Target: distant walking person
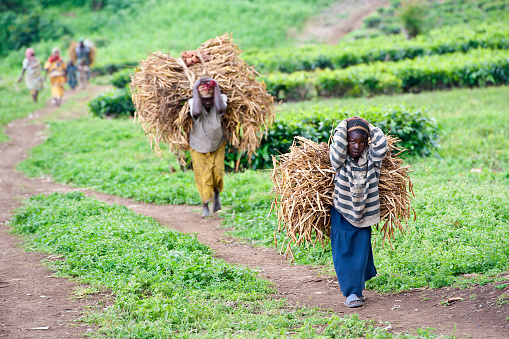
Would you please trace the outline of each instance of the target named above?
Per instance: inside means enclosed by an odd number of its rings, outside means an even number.
[[[221,118],[226,110],[227,104],[227,99],[226,95],[221,94],[218,84],[212,79],[208,77],[202,77],[195,84],[193,88],[193,97],[189,101],[190,112],[193,122],[193,126],[189,140],[193,170],[195,174],[195,180],[202,202],[202,206],[203,210],[202,217],[210,216],[209,202],[213,202],[213,213],[221,209],[219,194],[223,189],[223,184],[225,149],[226,143]]]
[[[68,62],[67,67],[67,84],[68,82],[70,88],[73,89],[77,86],[78,82],[77,73],[77,68],[73,61],[72,60]]]
[[[39,60],[36,58],[34,50],[31,48],[27,48],[25,52],[25,58],[22,64],[22,71],[19,77],[18,82],[22,81],[24,74],[25,76],[25,81],[26,85],[30,91],[33,101],[37,103],[38,93],[43,89],[44,79],[42,73],[42,66]]]
[[[81,89],[85,89],[88,83],[89,76],[90,70],[89,66],[86,64],[86,60],[84,59],[78,59],[79,61],[77,68],[78,74],[79,84],[79,88]]]
[[[60,106],[61,104],[64,93],[64,85],[66,82],[66,66],[65,62],[61,59],[60,54],[60,49],[54,47],[51,54],[44,66],[46,72],[50,79],[51,87],[51,94],[54,101],[57,106]]]
[[[85,43],[84,39],[80,39],[78,44],[75,49],[75,52],[77,60],[77,65],[81,65],[83,61],[89,69],[89,71],[87,74],[87,80],[90,76],[91,52],[91,47],[86,44]]]

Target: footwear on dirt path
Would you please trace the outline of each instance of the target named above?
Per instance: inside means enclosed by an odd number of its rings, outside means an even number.
[[[8,233],[10,228],[4,225],[11,218],[14,208],[20,205],[22,199],[34,194],[60,192],[81,191],[102,201],[124,205],[135,212],[153,217],[163,225],[185,233],[196,233],[198,240],[214,250],[216,256],[232,263],[244,265],[260,272],[260,276],[274,282],[277,292],[272,298],[285,298],[295,305],[328,308],[339,314],[358,313],[361,317],[390,322],[394,332],[403,332],[411,328],[434,327],[439,334],[454,334],[459,337],[480,338],[509,338],[508,309],[497,304],[493,286],[489,284],[464,290],[440,289],[436,290],[418,289],[391,295],[380,295],[366,290],[364,307],[352,309],[346,308],[335,277],[320,274],[320,269],[307,266],[291,265],[274,250],[251,246],[242,240],[224,236],[225,228],[219,228],[222,219],[217,216],[202,219],[199,206],[169,205],[159,205],[144,203],[56,183],[46,178],[27,178],[13,168],[24,159],[28,150],[44,140],[42,133],[45,128],[41,117],[52,112],[55,108],[45,108],[28,118],[17,120],[9,124],[6,131],[12,140],[0,145],[0,207],[2,261],[0,280],[0,322],[6,325],[0,328],[0,335],[7,335],[11,338],[65,338],[94,329],[76,321],[88,305],[100,305],[107,297],[97,296],[90,299],[72,299],[72,290],[79,285],[67,279],[51,278],[52,274],[39,261],[49,256],[37,253],[25,252],[17,244],[21,239]],[[443,301],[453,296],[463,298],[450,304]],[[90,86],[88,90],[97,92],[98,88]],[[78,99],[85,103],[90,97]],[[476,294],[475,300],[468,297]]]

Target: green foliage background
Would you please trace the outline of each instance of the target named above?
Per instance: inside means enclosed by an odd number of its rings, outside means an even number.
[[[507,78],[507,65],[489,63],[495,55],[507,60],[506,51],[474,51],[463,54],[464,48],[451,43],[456,54],[448,56],[425,56],[416,60],[355,66],[348,70],[323,71],[320,75],[321,87],[308,87],[309,73],[293,73],[283,85],[293,88],[296,98],[316,98],[324,90],[335,91],[342,71],[351,86],[349,95],[379,95],[373,97],[334,99],[283,104],[278,119],[290,126],[311,118],[313,129],[308,134],[325,134],[327,118],[380,107],[411,107],[428,128],[435,120],[442,129],[441,148],[426,158],[411,156],[405,159],[414,170],[416,221],[410,221],[408,230],[393,241],[394,251],[380,245],[380,235],[375,231],[375,259],[379,274],[368,286],[378,292],[392,292],[417,287],[464,286],[496,280],[500,274],[509,270],[508,232],[509,176],[509,86],[387,96],[377,94],[449,87],[500,84]],[[232,266],[212,258],[210,250],[189,236],[166,230],[149,218],[137,215],[122,207],[106,205],[78,194],[35,197],[19,211],[12,224],[29,239],[28,248],[65,255],[66,260],[50,263],[61,275],[76,277],[98,289],[110,288],[116,296],[115,304],[101,313],[91,314],[86,320],[100,325],[102,334],[112,337],[142,337],[167,336],[198,337],[253,336],[264,337],[316,337],[320,328],[323,337],[362,337],[385,338],[394,336],[379,329],[374,322],[362,322],[356,317],[339,317],[315,310],[291,308],[284,302],[270,300],[270,286],[247,269]],[[175,53],[195,47],[212,36],[231,31],[243,49],[292,46],[293,42],[286,34],[290,28],[300,28],[306,18],[333,2],[328,0],[270,1],[220,1],[211,6],[204,0],[175,1],[71,0],[60,2],[54,0],[26,1],[22,4],[35,4],[44,10],[44,21],[71,28],[73,32],[34,44],[39,57],[44,60],[54,45],[64,50],[70,40],[82,37],[93,39],[99,48],[98,65],[101,72],[108,73],[158,50]],[[50,128],[47,141],[34,149],[18,169],[32,176],[50,176],[56,181],[142,201],[165,204],[200,204],[191,171],[181,171],[171,154],[161,160],[151,153],[145,137],[129,119],[108,120],[87,116],[63,121],[49,119]],[[275,215],[269,214],[271,201],[269,171],[249,171],[225,175],[225,190],[222,194],[224,226],[230,227],[230,234],[256,246],[274,246],[273,233],[277,226]],[[1,126],[44,105],[30,103],[27,89],[12,80],[19,74],[23,53],[22,47],[0,58],[0,71],[3,78],[0,84]],[[451,25],[466,20],[472,25],[504,18],[506,1],[448,1],[441,2],[442,10],[433,12],[436,27],[448,17]],[[294,249],[297,264],[315,264],[332,275],[330,245]],[[380,13],[380,18],[370,18],[370,29],[389,27],[388,31],[396,31]],[[468,73],[463,73],[454,65],[472,56]],[[394,6],[383,10],[387,17],[395,17],[398,0]],[[28,14],[15,8],[8,7],[19,19]],[[417,331],[416,337],[433,337],[430,331]],[[404,45],[397,53],[405,54],[415,47]],[[464,278],[464,273],[478,273],[477,279]],[[13,4],[9,1],[0,1],[0,7]],[[435,129],[424,128],[434,138]],[[278,233],[276,237],[280,245],[284,235]],[[453,8],[454,3],[461,4],[461,11]],[[438,48],[450,48],[442,41]],[[282,131],[281,140],[290,139]]]
[[[400,96],[385,96],[313,103],[306,102],[284,105],[281,116],[291,121],[299,121],[303,116],[295,112],[324,112],[348,108],[351,114],[356,113],[352,107],[401,104],[419,107],[430,105],[423,113],[426,117],[434,116],[443,128],[441,147],[436,156],[425,158],[411,157],[407,160],[413,165],[416,196],[414,203],[418,221],[410,223],[409,231],[394,241],[395,251],[377,245],[375,256],[380,275],[371,281],[370,287],[380,291],[392,291],[424,286],[443,286],[461,282],[463,273],[477,273],[486,279],[509,268],[508,252],[504,249],[508,222],[504,207],[508,202],[509,164],[508,121],[505,111],[509,104],[508,87],[453,91]],[[52,122],[51,135],[43,145],[34,148],[32,155],[19,166],[27,174],[37,176],[50,174],[55,180],[148,202],[200,204],[200,200],[195,187],[192,172],[171,171],[179,167],[171,156],[162,161],[149,153],[149,147],[144,137],[130,120],[100,120],[87,117],[76,121]],[[251,241],[255,244],[273,245],[273,233],[277,226],[275,216],[267,217],[271,206],[269,172],[258,171],[225,175],[225,191],[222,195],[223,204],[230,208],[225,217],[225,226],[232,227],[234,235]],[[331,258],[328,246],[324,252],[319,246],[311,250],[296,249],[297,262],[330,266]]]

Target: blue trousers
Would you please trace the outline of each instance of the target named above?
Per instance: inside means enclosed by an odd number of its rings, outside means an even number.
[[[371,227],[361,228],[355,227],[346,219],[332,206],[331,215],[331,245],[334,265],[340,288],[345,298],[354,293],[358,296],[361,296],[365,287],[365,282],[376,276],[377,272],[374,264],[373,255],[371,244]]]

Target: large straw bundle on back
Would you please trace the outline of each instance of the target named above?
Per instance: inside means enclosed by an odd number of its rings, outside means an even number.
[[[74,64],[77,64],[78,60],[77,61],[76,47],[78,46],[78,42],[74,41],[72,41],[69,46],[67,52],[68,52],[69,60],[73,61]],[[89,43],[85,45],[88,46],[90,50],[89,56],[89,60],[90,62],[89,66],[91,66],[94,64],[96,56],[96,48],[91,42],[87,41]]]
[[[171,150],[180,155],[188,148],[188,137],[192,124],[187,101],[193,96],[192,87],[201,76],[208,75],[218,83],[222,93],[228,97],[228,106],[223,119],[227,140],[232,147],[247,153],[249,157],[259,148],[261,139],[274,119],[273,99],[265,89],[265,84],[256,80],[257,72],[239,57],[241,50],[234,44],[231,36],[227,34],[207,41],[196,50],[202,62],[187,67],[182,59],[158,52],[151,54],[146,60],[142,60],[132,79],[131,88],[137,117],[149,137],[151,145],[159,154],[159,142],[167,143]],[[208,61],[203,58],[206,54]]]
[[[330,237],[330,213],[333,200],[334,186],[333,182],[335,173],[329,159],[329,147],[326,143],[319,144],[302,137],[296,137],[289,153],[282,154],[279,159],[273,157],[274,167],[271,178],[274,184],[273,193],[274,198],[272,208],[276,210],[279,222],[278,232],[284,229],[287,237],[281,246],[281,253],[286,245],[285,256],[293,259],[292,244],[296,245],[320,242],[323,246],[325,238]],[[394,145],[400,140],[387,134],[389,151],[383,162],[380,175],[379,188],[383,240],[394,238],[396,228],[404,232],[402,221],[407,222],[411,214],[410,196],[413,192],[413,187],[409,175],[410,171],[409,166],[402,167],[402,159],[398,157],[403,150]],[[392,151],[399,151],[393,156]]]

